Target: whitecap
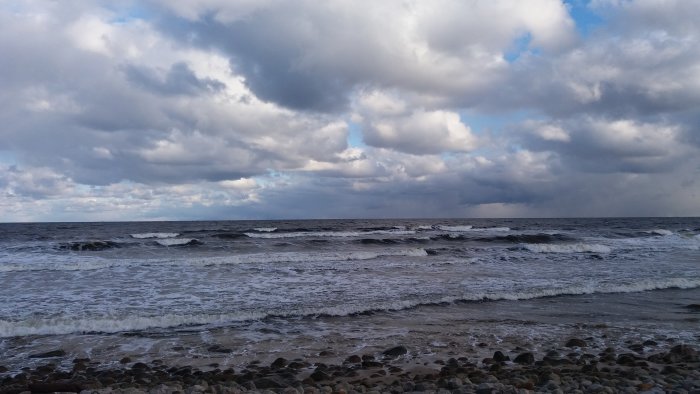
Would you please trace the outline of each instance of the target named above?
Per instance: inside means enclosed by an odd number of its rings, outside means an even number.
[[[166,328],[187,325],[217,324],[254,320],[265,317],[265,314],[245,313],[238,313],[234,314],[202,315],[181,315],[171,314],[159,316],[129,316],[93,317],[86,319],[78,319],[66,317],[48,318],[34,318],[22,321],[14,321],[0,320],[0,337],[11,337],[33,335],[51,335],[92,332],[110,333],[141,330],[156,328]]]
[[[195,243],[199,242],[195,239],[187,238],[170,238],[166,239],[159,239],[155,242],[163,246],[181,246]]]
[[[535,289],[512,292],[472,294],[464,298],[466,300],[523,300],[566,295],[582,295],[599,293],[603,294],[630,293],[677,288],[680,289],[690,289],[700,287],[700,279],[674,278],[667,278],[665,279],[655,279],[639,280],[632,283],[613,283],[603,284],[593,283],[553,288]]]
[[[373,231],[308,231],[300,232],[278,233],[244,233],[247,237],[254,238],[270,239],[287,238],[314,237],[359,237],[367,235],[377,235],[381,234],[386,235],[411,235],[416,233],[412,230],[375,230]]]
[[[253,228],[254,231],[261,232],[273,232],[277,230],[277,228],[275,227],[261,227],[257,228]]]
[[[598,244],[574,243],[576,244],[522,244],[523,248],[532,252],[539,253],[611,253],[611,248],[607,246]]]
[[[456,226],[452,226],[440,225],[436,227],[440,230],[451,232],[504,232],[512,230],[508,227],[495,227],[475,228],[470,225]]]
[[[451,226],[443,225],[438,225],[437,228],[444,231],[458,232],[462,232],[469,231],[474,227],[470,225]]]
[[[156,239],[172,238],[176,237],[180,235],[179,233],[168,233],[158,232],[154,232],[152,233],[139,233],[131,234],[129,235],[133,238],[139,239],[143,239],[158,238]]]
[[[281,310],[275,309],[253,312],[236,312],[217,314],[167,314],[159,316],[103,316],[77,319],[73,317],[33,318],[20,321],[0,320],[0,337],[11,337],[33,335],[50,335],[92,332],[113,333],[117,332],[199,325],[215,325],[258,320],[271,316],[286,317],[332,316],[345,316],[374,311],[392,311],[409,309],[421,306],[468,301],[501,300],[522,300],[569,295],[628,293],[676,288],[687,289],[700,287],[700,279],[677,278],[639,280],[632,283],[592,283],[559,287],[516,291],[466,293],[459,296],[449,296],[438,298],[379,302],[364,304],[349,304]]]
[[[669,236],[674,234],[672,231],[664,229],[654,229],[646,232],[655,235],[665,236]]]
[[[114,267],[137,267],[141,265],[180,266],[194,265],[199,266],[237,264],[250,264],[296,262],[352,261],[357,260],[370,260],[382,257],[424,257],[429,255],[424,248],[405,248],[403,249],[389,249],[378,251],[317,252],[290,252],[245,254],[200,258],[158,259],[127,260],[94,258],[77,260],[73,259],[57,259],[49,261],[36,262],[32,261],[17,261],[13,263],[0,261],[0,272],[23,271],[72,271],[106,269]],[[183,243],[173,243],[187,240],[188,242],[197,241],[192,239],[169,239],[156,241],[172,244],[163,246],[183,245]]]

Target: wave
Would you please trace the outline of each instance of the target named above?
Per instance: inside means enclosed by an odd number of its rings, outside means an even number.
[[[33,335],[58,335],[76,333],[112,333],[138,331],[153,329],[164,329],[191,326],[203,326],[222,325],[241,322],[257,321],[274,317],[290,318],[303,317],[334,317],[353,316],[378,312],[406,310],[424,306],[433,306],[459,303],[507,300],[514,301],[563,296],[627,293],[671,289],[690,289],[700,287],[700,279],[674,278],[653,280],[643,280],[633,283],[609,284],[591,284],[575,285],[564,287],[494,293],[467,293],[462,295],[420,300],[401,300],[384,302],[340,305],[334,306],[301,308],[289,310],[271,310],[255,312],[238,312],[215,314],[168,314],[160,316],[130,316],[94,317],[79,319],[64,317],[45,319],[37,318],[21,321],[0,320],[0,337],[17,337]]]
[[[439,240],[452,241],[471,240],[473,239],[460,234],[454,234],[450,233],[448,234],[443,234],[430,237],[429,239],[434,241]]]
[[[140,233],[130,234],[131,237],[137,239],[145,239],[158,238],[156,239],[172,238],[176,237],[180,235],[179,233],[169,233],[159,232],[156,232],[152,233]]]
[[[441,225],[437,225],[437,229],[444,231],[459,232],[463,232],[472,230],[473,226],[469,225],[453,226]]]
[[[257,228],[253,228],[253,231],[262,232],[272,232],[277,231],[277,228],[275,227],[261,227]]]
[[[424,257],[429,255],[425,249],[419,248],[408,248],[404,249],[390,249],[379,251],[323,252],[312,253],[304,252],[259,253],[223,256],[206,258],[164,259],[124,260],[96,258],[79,260],[56,259],[51,261],[37,262],[32,261],[24,263],[0,264],[0,272],[29,271],[68,271],[105,269],[117,267],[133,267],[154,265],[165,266],[206,266],[236,264],[287,263],[370,260],[382,257]],[[173,240],[158,240],[162,241],[175,241]]]
[[[523,234],[499,236],[476,238],[475,241],[486,242],[500,242],[515,243],[538,244],[544,244],[562,241],[570,241],[573,239],[563,234],[551,234],[541,233],[539,234]]]
[[[203,244],[199,240],[190,238],[166,238],[164,239],[160,239],[156,240],[156,243],[162,246],[170,247],[171,246],[193,246]]]
[[[312,237],[359,237],[369,235],[411,235],[416,233],[412,230],[400,230],[392,229],[390,230],[356,231],[310,231],[278,233],[245,233],[245,235],[251,238],[259,238],[268,239],[287,238]]]
[[[489,227],[485,228],[474,228],[469,231],[479,232],[483,231],[484,232],[505,232],[510,231],[512,230],[508,227]]]
[[[524,300],[548,297],[571,295],[606,294],[627,293],[632,293],[656,290],[675,289],[691,289],[700,287],[700,279],[674,278],[667,278],[665,279],[655,279],[640,280],[633,283],[611,284],[605,284],[595,283],[547,289],[535,289],[509,293],[490,293],[478,294],[464,300],[466,301],[485,300]]]
[[[537,253],[611,253],[611,248],[607,246],[598,244],[574,243],[576,244],[544,244],[540,243],[536,244],[530,243],[522,244],[522,248],[529,251]]]
[[[672,231],[664,229],[655,229],[653,230],[648,231],[645,233],[659,236],[669,236],[674,234]]]
[[[77,333],[112,333],[144,330],[158,328],[170,328],[179,326],[228,323],[257,320],[265,317],[265,314],[242,314],[194,315],[181,315],[171,314],[160,316],[99,317],[84,319],[67,318],[33,319],[17,322],[12,321],[0,320],[0,337],[13,337],[33,335],[55,335]]]
[[[369,244],[378,245],[388,245],[395,244],[399,243],[399,240],[393,239],[385,239],[367,238],[363,238],[358,240],[355,243],[371,245]]]
[[[211,237],[213,237],[221,239],[236,239],[241,238],[247,236],[243,233],[236,233],[228,232],[226,233],[219,233],[211,235]]]
[[[102,269],[114,267],[116,264],[112,261],[105,259],[89,259],[91,260],[77,261],[73,260],[65,261],[42,262],[20,263],[6,263],[0,264],[0,272],[42,271],[69,271],[92,270]]]
[[[359,231],[365,232],[378,231],[383,231],[400,230],[404,230],[407,228],[404,226],[374,226],[372,227],[363,227],[356,229]]]
[[[114,248],[118,248],[124,245],[117,242],[111,241],[106,241],[97,240],[93,241],[87,241],[73,242],[61,244],[56,247],[60,250],[85,251],[100,251]]]
[[[476,228],[470,225],[453,226],[441,225],[437,225],[436,228],[443,231],[454,232],[506,232],[512,230],[508,227],[492,227]]]
[[[340,261],[370,260],[382,257],[424,257],[428,255],[427,250],[420,248],[409,248],[405,249],[390,249],[378,251],[327,252],[308,253],[300,252],[266,253],[226,256],[208,259],[192,263],[206,265],[241,264],[278,263]]]
[[[384,245],[407,244],[423,244],[427,243],[432,239],[429,237],[411,237],[407,238],[365,238],[359,239],[354,241],[355,243],[372,245]],[[318,240],[312,240],[313,242]]]

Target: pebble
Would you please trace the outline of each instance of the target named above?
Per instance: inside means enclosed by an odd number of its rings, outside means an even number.
[[[524,393],[528,392],[577,393],[700,392],[700,361],[695,347],[677,342],[669,349],[655,349],[655,353],[645,358],[635,353],[628,353],[637,342],[631,341],[621,348],[592,349],[590,354],[571,353],[571,362],[564,364],[553,364],[542,361],[560,356],[562,349],[550,349],[542,354],[522,352],[510,363],[502,352],[496,351],[489,363],[477,364],[476,360],[456,351],[445,361],[438,363],[418,362],[422,372],[418,373],[401,356],[408,353],[407,347],[397,346],[382,353],[384,362],[379,362],[371,355],[347,357],[341,365],[319,363],[313,364],[300,359],[290,362],[283,358],[276,359],[268,366],[254,361],[244,369],[234,371],[233,369],[204,371],[190,366],[168,367],[160,361],[147,363],[129,359],[115,367],[102,366],[89,360],[76,360],[70,372],[58,369],[59,362],[24,369],[14,376],[0,376],[0,394],[28,391],[67,391],[103,394],[150,393],[156,394],[175,393],[202,393],[227,394],[247,392],[296,394],[319,393],[415,392],[454,393]],[[613,364],[603,364],[612,355]]]

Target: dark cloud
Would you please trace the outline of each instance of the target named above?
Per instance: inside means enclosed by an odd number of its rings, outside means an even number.
[[[308,0],[251,2],[152,0],[145,16],[135,17],[119,6],[104,7],[102,2],[28,3],[18,9],[0,8],[0,207],[18,220],[89,218],[257,218],[296,217],[693,215],[700,209],[700,104],[698,4],[679,0],[662,2],[595,0],[588,4],[603,22],[587,36],[576,38],[573,22],[560,0],[484,2],[445,1],[441,3],[389,1],[363,4],[342,0],[321,3]],[[484,118],[497,118],[498,122],[480,122]]]
[[[185,63],[180,62],[172,65],[165,75],[161,76],[157,70],[141,66],[129,65],[125,67],[125,72],[128,80],[133,83],[143,88],[160,94],[171,95],[194,95],[202,93],[220,91],[225,88],[225,84],[219,81],[209,78],[200,79],[194,73]]]
[[[246,85],[261,99],[274,102],[293,109],[323,111],[335,111],[344,109],[348,103],[348,91],[352,84],[347,76],[330,74],[302,64],[305,51],[309,49],[300,34],[314,35],[322,32],[303,32],[304,26],[309,27],[304,18],[297,10],[290,9],[291,5],[283,5],[274,12],[254,14],[248,18],[228,23],[222,23],[212,15],[204,16],[200,19],[192,21],[179,18],[161,20],[161,27],[176,38],[201,47],[215,47],[230,55],[232,69],[245,76]],[[319,39],[313,36],[308,39]]]

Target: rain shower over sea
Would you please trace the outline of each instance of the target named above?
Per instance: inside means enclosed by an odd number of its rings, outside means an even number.
[[[348,354],[374,353],[401,343],[413,354],[431,358],[458,348],[479,353],[483,342],[542,351],[548,341],[559,341],[572,336],[586,337],[592,342],[624,341],[630,337],[700,344],[700,315],[694,305],[700,304],[700,218],[637,218],[633,219],[530,219],[231,221],[0,224],[0,353],[9,372],[40,362],[29,356],[59,348],[66,354],[56,362],[66,364],[81,356],[114,364],[122,357],[166,361],[172,364],[235,366],[254,360],[272,360],[278,357],[343,357]]]

